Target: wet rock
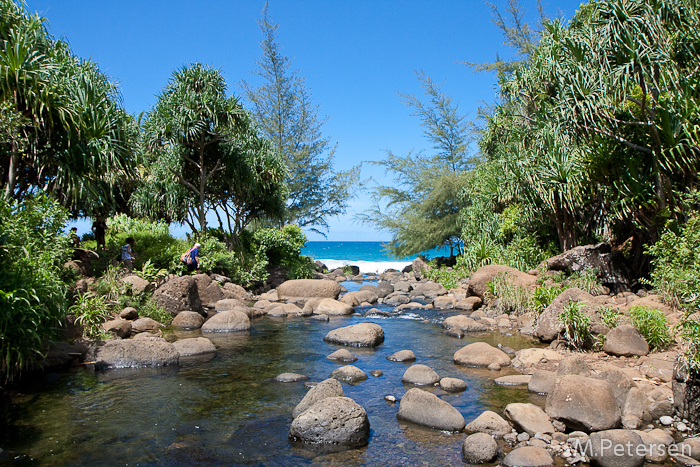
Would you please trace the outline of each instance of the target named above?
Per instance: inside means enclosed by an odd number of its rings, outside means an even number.
[[[397,418],[421,425],[441,430],[452,431],[461,431],[465,426],[463,417],[459,411],[448,403],[442,400],[433,394],[418,388],[413,388],[408,390],[401,400]]]
[[[350,363],[357,361],[357,357],[347,349],[340,349],[325,357],[328,359],[333,361],[337,361],[341,362]]]
[[[202,337],[198,337],[196,338],[188,338],[179,340],[173,343],[173,344],[179,353],[181,357],[186,356],[200,355],[210,353],[216,352],[216,349],[214,345],[209,339]]]
[[[290,425],[289,437],[296,441],[313,444],[325,444],[340,445],[352,447],[359,447],[367,444],[370,433],[370,425],[365,409],[351,399],[346,397],[330,397],[318,402],[297,416]]]
[[[387,360],[395,362],[402,362],[415,361],[416,357],[414,353],[410,350],[401,350],[387,357]]]
[[[626,324],[618,327],[610,331],[606,336],[605,343],[603,347],[603,351],[610,355],[631,357],[629,356],[643,356],[649,354],[649,346],[646,340],[636,328],[630,324]]]
[[[172,365],[176,365],[179,360],[179,353],[173,344],[168,343],[161,339],[144,339],[140,340],[129,339],[125,340],[119,340],[109,341],[96,350],[95,369],[152,367]]]
[[[380,377],[383,375],[383,371],[379,370],[372,370],[371,372],[370,370],[370,375],[374,377]]]
[[[587,431],[587,432],[604,430],[619,427],[621,422],[621,416],[620,409],[609,382],[575,375],[567,375],[558,378],[547,397],[545,411],[551,418],[556,419],[566,424],[569,429]]]
[[[373,323],[359,323],[359,324],[347,326],[330,331],[324,338],[324,341],[331,343],[356,347],[374,347],[380,345],[384,340],[384,332],[380,325]]]
[[[442,327],[448,331],[455,330],[459,330],[465,332],[479,332],[488,330],[488,326],[483,321],[477,321],[464,315],[457,315],[446,318],[443,322]]]
[[[369,377],[360,369],[352,365],[347,365],[342,367],[338,368],[331,373],[330,377],[351,384],[355,384],[365,380]]]
[[[469,436],[463,441],[462,448],[463,457],[465,462],[475,464],[479,463],[490,462],[496,457],[498,449],[497,443],[491,435],[484,433],[476,433]]]
[[[527,386],[529,383],[532,377],[531,375],[508,375],[501,377],[497,378],[493,381],[498,385],[503,386]]]
[[[492,363],[496,363],[502,366],[508,366],[510,363],[510,357],[499,349],[495,348],[488,344],[483,342],[477,342],[468,345],[457,351],[454,355],[454,361],[459,364],[467,366],[481,367],[485,367]]]
[[[510,433],[512,429],[511,425],[499,415],[491,411],[484,411],[473,421],[466,425],[465,431],[469,433],[474,433],[478,432],[483,433],[487,433],[497,438],[500,438]]]
[[[531,437],[538,433],[554,433],[555,429],[551,422],[549,417],[541,408],[530,403],[512,403],[507,405],[504,412],[505,418],[512,422],[513,427],[520,432],[527,432]]]
[[[549,467],[554,465],[554,460],[547,450],[541,447],[533,446],[526,446],[522,447],[519,447],[510,452],[503,460],[503,465],[510,467]]]
[[[202,332],[228,332],[247,331],[251,329],[250,321],[247,315],[239,311],[228,310],[218,313],[204,323],[201,328]]]
[[[443,391],[450,392],[460,392],[466,390],[467,386],[466,382],[457,378],[445,377],[440,380],[440,386]]]
[[[337,380],[333,378],[329,378],[317,384],[307,392],[307,393],[298,405],[294,409],[292,415],[295,418],[312,406],[322,400],[331,397],[344,397],[344,394],[341,383]]]
[[[205,321],[204,317],[199,313],[192,311],[181,311],[178,315],[174,317],[171,326],[175,328],[188,329],[197,329],[201,328]]]
[[[591,434],[588,443],[587,453],[589,453],[592,463],[604,467],[640,467],[644,465],[645,459],[645,447],[641,437],[636,432],[629,430],[605,430]]]
[[[300,374],[292,373],[283,373],[276,376],[272,381],[284,383],[304,381],[309,379],[308,376]]]
[[[147,332],[156,332],[165,327],[165,326],[158,322],[150,318],[140,318],[131,322],[132,332],[138,332],[136,333]]]
[[[432,385],[440,380],[439,375],[431,368],[426,365],[416,364],[411,366],[407,369],[402,377],[402,382],[419,385]]]
[[[347,304],[340,301],[335,300],[326,298],[321,300],[318,305],[314,311],[314,313],[319,314],[325,314],[329,316],[336,316],[349,315],[355,312],[353,306]]]

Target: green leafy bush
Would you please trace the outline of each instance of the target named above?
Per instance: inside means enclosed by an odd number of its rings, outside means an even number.
[[[173,321],[173,316],[166,310],[155,302],[150,294],[144,293],[143,294],[131,295],[124,295],[119,298],[119,307],[123,309],[125,307],[132,307],[136,309],[140,317],[145,317],[150,318],[164,325],[168,325]]]
[[[439,283],[448,290],[458,287],[461,280],[466,276],[464,271],[459,268],[448,268],[444,266],[438,268],[434,266],[429,269],[424,270],[423,273],[426,278],[438,283]]]
[[[126,239],[130,237],[134,239],[133,249],[136,256],[134,266],[140,269],[146,261],[150,261],[154,267],[160,269],[169,267],[172,259],[173,247],[177,247],[180,242],[170,234],[168,223],[160,222],[131,218],[124,214],[120,214],[107,219],[107,229],[106,244],[107,250],[104,254],[109,258],[116,258],[120,256],[122,246],[126,244]]]
[[[66,311],[66,284],[61,280],[62,266],[70,257],[72,250],[68,236],[61,232],[69,215],[55,200],[45,196],[37,196],[21,202],[9,201],[0,196],[0,262],[2,269],[0,276],[0,380],[11,380],[41,357],[43,344],[53,337]]]
[[[520,286],[514,285],[508,279],[508,273],[499,273],[487,285],[487,290],[490,295],[499,299],[498,308],[506,313],[522,314],[533,308],[532,297],[528,290]]]
[[[152,264],[150,259],[143,263],[140,270],[133,271],[140,277],[150,282],[161,278],[167,275],[168,271],[165,269],[158,269]]]
[[[98,294],[111,302],[116,302],[120,296],[126,293],[128,285],[121,280],[121,271],[119,266],[113,264],[108,266],[96,283],[95,287]]]
[[[611,329],[616,328],[619,324],[619,315],[617,311],[609,307],[600,307],[598,310],[601,316],[601,320],[604,325]]]
[[[579,350],[584,348],[590,342],[592,337],[590,327],[591,317],[581,311],[583,306],[581,302],[570,300],[563,310],[558,316],[558,320],[562,322],[564,326],[562,337],[567,343],[570,348]]]
[[[103,329],[102,324],[111,318],[108,305],[103,296],[87,293],[77,296],[74,304],[70,307],[68,311],[76,316],[76,323],[82,327],[84,336],[96,340],[109,338],[109,333]]]
[[[297,225],[285,225],[282,229],[275,229],[265,228],[255,231],[251,242],[255,247],[256,250],[262,252],[270,265],[277,265],[286,267],[289,271],[292,279],[308,278],[312,278],[314,273],[313,262],[307,257],[301,255],[301,250],[306,242],[306,237]]]
[[[673,229],[673,225],[669,224],[666,231],[655,245],[647,247],[646,251],[652,258],[651,262],[653,267],[650,277],[650,283],[668,304],[677,308],[693,309],[696,298],[700,293],[700,254],[697,247],[700,243],[700,216],[695,214],[683,227]]]
[[[556,297],[564,291],[564,288],[558,285],[548,286],[540,284],[534,292],[532,298],[533,306],[534,310],[540,313],[546,309]]]
[[[633,324],[645,338],[649,344],[651,350],[657,350],[666,348],[671,344],[672,340],[667,319],[665,315],[660,310],[651,308],[647,306],[632,306],[630,310],[630,317]]]

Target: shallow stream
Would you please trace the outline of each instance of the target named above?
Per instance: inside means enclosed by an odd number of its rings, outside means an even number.
[[[47,375],[43,382],[15,397],[2,422],[0,445],[7,455],[0,465],[90,466],[211,465],[463,465],[461,446],[465,433],[446,433],[397,421],[398,405],[383,400],[389,393],[400,399],[409,387],[400,381],[410,363],[389,362],[386,357],[404,348],[414,351],[418,362],[432,367],[439,375],[465,379],[469,389],[459,394],[448,394],[435,387],[429,389],[458,409],[469,423],[485,409],[500,411],[510,402],[531,402],[542,405],[541,396],[529,394],[525,388],[498,387],[493,378],[514,372],[510,368],[498,372],[462,367],[453,363],[453,353],[468,343],[482,341],[518,349],[534,346],[527,338],[494,332],[458,339],[443,334],[440,323],[448,314],[432,310],[413,310],[387,316],[332,317],[328,323],[307,318],[260,318],[253,320],[251,333],[206,334],[218,348],[215,356],[202,359],[182,359],[179,367],[151,369],[95,371],[88,367],[75,367],[68,373]],[[370,378],[356,385],[343,384],[344,393],[366,408],[372,434],[367,447],[340,452],[319,451],[288,440],[292,411],[307,391],[303,383],[276,383],[271,380],[285,371],[307,375],[311,381],[325,380],[338,365],[325,357],[342,347],[322,341],[329,330],[365,321],[373,321],[384,328],[385,342],[375,349],[350,348],[359,359],[352,364],[367,372],[380,369],[384,375]],[[202,335],[198,331],[165,335],[168,340]],[[357,284],[348,283],[349,290],[357,289]]]

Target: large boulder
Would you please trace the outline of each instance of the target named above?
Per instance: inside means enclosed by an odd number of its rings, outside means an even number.
[[[156,332],[165,327],[164,325],[150,318],[145,317],[131,321],[132,332],[138,333],[145,332],[152,333]]]
[[[354,307],[346,303],[334,299],[324,298],[326,299],[321,299],[318,305],[315,309],[313,313],[316,314],[324,314],[330,316],[336,316],[349,315],[354,313]]]
[[[498,450],[498,446],[495,440],[491,435],[484,433],[476,433],[469,436],[463,441],[462,450],[464,461],[471,464],[480,464],[486,462],[490,462],[496,457]]]
[[[407,369],[402,377],[402,381],[406,383],[418,385],[432,385],[440,381],[439,375],[431,368],[426,365],[420,364],[416,364],[411,366]]]
[[[225,298],[234,298],[239,300],[244,301],[250,300],[250,294],[242,286],[235,284],[231,282],[227,282],[223,284],[222,288]]]
[[[336,281],[321,279],[297,279],[283,282],[278,288],[278,296],[280,299],[293,300],[313,298],[324,298],[337,299],[341,291],[341,287]]]
[[[422,296],[429,299],[433,299],[439,296],[445,295],[449,292],[441,284],[429,281],[430,282],[422,282],[413,284],[413,289],[410,293],[409,298],[412,298]]]
[[[201,328],[205,320],[203,316],[199,313],[191,311],[182,311],[172,320],[171,326],[175,328],[188,329],[197,329]]]
[[[563,312],[565,307],[572,301],[581,302],[583,306],[581,311],[587,314],[591,315],[595,312],[596,304],[595,298],[590,294],[576,287],[567,289],[555,298],[545,310],[538,317],[534,335],[544,342],[550,342],[555,339],[564,328],[564,324],[558,319],[559,314]]]
[[[179,340],[173,343],[173,344],[179,353],[181,357],[199,355],[216,352],[216,349],[214,345],[209,339],[202,337],[198,337],[196,338],[188,338]]]
[[[190,310],[195,311],[201,311],[201,302],[198,292],[196,282],[192,276],[184,276],[180,277],[174,277],[169,280],[156,289],[153,295],[153,299],[157,304],[166,309],[172,316],[176,316],[180,311]]]
[[[621,412],[610,384],[606,381],[589,378],[577,375],[566,375],[558,378],[554,384],[546,399],[545,412],[552,418],[565,423],[567,427],[573,430],[582,430],[588,432],[606,430],[619,427],[621,422]]]
[[[137,294],[141,294],[146,292],[150,292],[154,288],[152,283],[136,275],[130,275],[121,279],[125,284],[129,284],[131,288],[132,293]]]
[[[476,270],[469,280],[468,293],[479,297],[483,299],[484,294],[487,288],[487,284],[493,280],[498,274],[505,274],[509,282],[514,285],[526,288],[534,288],[536,285],[536,277],[510,267],[501,265],[486,265]]]
[[[631,430],[624,430],[617,429],[596,432],[591,434],[587,444],[586,452],[590,457],[593,464],[602,467],[640,467],[644,465],[645,461],[646,446],[639,434]]]
[[[497,438],[500,438],[510,433],[512,429],[511,425],[499,415],[497,413],[490,411],[484,411],[473,421],[466,425],[465,431],[469,433],[486,433]]]
[[[380,345],[384,340],[384,331],[378,324],[365,322],[336,329],[328,332],[324,339],[326,342],[355,347],[374,347]]]
[[[539,266],[550,270],[571,272],[581,272],[588,269],[593,269],[597,271],[602,284],[615,293],[628,290],[635,282],[627,266],[628,262],[621,252],[613,251],[609,243],[598,243],[600,244],[579,246],[544,261]]]
[[[319,383],[309,390],[301,401],[293,410],[292,415],[294,419],[306,410],[321,400],[331,397],[344,397],[344,394],[341,383],[335,378],[329,378]]]
[[[356,306],[364,302],[372,304],[377,302],[379,297],[377,293],[373,291],[365,289],[366,290],[361,290],[347,293],[339,300],[350,305]]]
[[[352,447],[359,447],[367,444],[370,433],[370,425],[365,409],[351,399],[346,397],[328,397],[318,402],[297,416],[292,422],[288,436],[293,440],[311,444],[325,444],[340,445]]]
[[[119,319],[115,319],[106,322],[102,324],[102,328],[106,331],[114,334],[120,338],[126,338],[130,336],[132,331],[132,322],[128,320]]]
[[[334,361],[346,363],[351,363],[359,359],[352,353],[346,349],[340,349],[325,357],[328,359]]]
[[[203,332],[225,332],[248,331],[251,327],[249,317],[240,311],[228,310],[218,313],[213,316],[202,325],[201,330]]]
[[[501,366],[506,366],[510,365],[511,359],[505,352],[484,342],[477,342],[468,345],[458,350],[454,355],[454,362],[462,365],[476,367],[486,367],[493,363],[497,363]]]
[[[511,403],[506,406],[504,413],[506,419],[510,420],[515,428],[520,432],[527,432],[531,437],[538,433],[554,433],[555,429],[550,420],[549,416],[539,407],[530,403]]]
[[[402,362],[415,361],[416,357],[413,351],[409,350],[401,350],[387,357],[386,356],[387,360],[395,362]]]
[[[630,324],[626,324],[617,327],[607,333],[603,347],[603,351],[611,355],[628,357],[633,356],[646,356],[649,352],[649,344],[637,329],[637,328]]]
[[[172,365],[176,365],[179,360],[179,353],[174,345],[161,339],[152,338],[136,340],[132,339],[122,340],[113,340],[98,348],[96,352],[95,369],[123,368],[154,367]]]
[[[452,431],[460,431],[465,427],[464,419],[460,412],[447,402],[442,400],[433,394],[418,388],[413,388],[408,390],[401,400],[397,418],[421,425],[441,430]]]
[[[248,305],[246,301],[235,298],[226,298],[221,300],[220,300],[215,303],[215,310],[218,312],[233,309],[240,306],[246,306]]]
[[[213,304],[225,298],[221,288],[218,283],[213,281],[209,275],[205,274],[197,274],[192,276],[196,284],[199,297],[202,304]]]
[[[557,378],[557,373],[552,371],[536,369],[532,375],[532,377],[528,383],[528,391],[540,394],[548,394],[553,386]]]

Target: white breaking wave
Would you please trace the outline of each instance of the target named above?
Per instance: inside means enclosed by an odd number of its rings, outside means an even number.
[[[346,265],[359,267],[361,274],[371,274],[375,273],[379,274],[389,269],[394,269],[400,271],[405,267],[413,263],[409,261],[379,261],[381,262],[357,260],[359,261],[347,260],[325,259],[319,259],[315,261],[319,261],[326,265],[329,270],[345,267]]]

